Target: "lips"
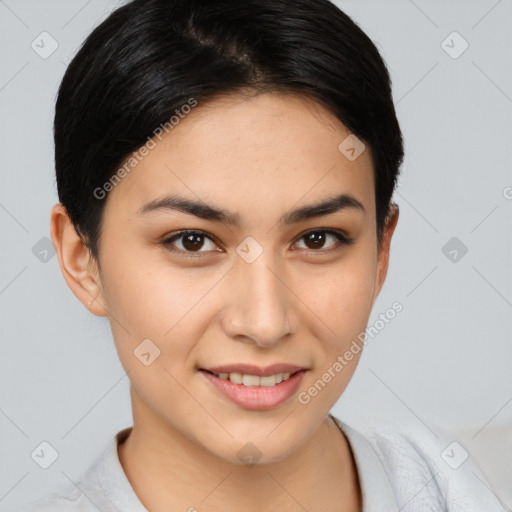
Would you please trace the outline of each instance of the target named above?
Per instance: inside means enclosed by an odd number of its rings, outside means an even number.
[[[275,408],[290,400],[297,391],[307,371],[295,365],[274,365],[264,368],[259,368],[252,365],[236,365],[212,367],[217,373],[202,368],[199,372],[211,387],[226,399],[243,409],[261,411]],[[270,373],[280,369],[297,370],[293,373]],[[240,370],[262,373],[266,375],[256,376],[252,374],[241,374]],[[232,370],[233,368],[239,372],[222,372],[219,370]],[[271,375],[282,376],[283,380],[274,379]],[[242,382],[233,382],[231,379],[240,381],[240,377]]]
[[[305,375],[309,369],[298,365],[286,363],[276,363],[265,367],[257,366],[253,364],[235,363],[202,368],[198,368],[199,372],[213,388],[225,398],[243,409],[254,410],[265,410],[272,409],[288,401],[297,391]]]

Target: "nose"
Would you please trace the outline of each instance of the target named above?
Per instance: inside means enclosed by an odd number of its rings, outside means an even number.
[[[266,250],[254,262],[248,263],[241,258],[236,261],[234,269],[230,273],[230,280],[228,284],[230,301],[223,316],[223,326],[226,333],[234,339],[248,343],[254,343],[262,347],[272,347],[286,336],[295,332],[298,317],[293,309],[292,298],[293,294],[286,282],[286,277],[282,271],[277,270],[270,257],[266,257]]]

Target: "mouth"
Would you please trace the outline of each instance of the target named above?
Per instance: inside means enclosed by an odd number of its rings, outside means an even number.
[[[249,387],[262,386],[267,387],[271,387],[286,381],[301,371],[306,371],[301,369],[293,372],[280,372],[273,374],[262,376],[241,373],[239,372],[221,372],[217,373],[206,370],[202,370],[222,380],[229,380],[231,383],[243,385]]]
[[[233,365],[211,368],[200,368],[199,371],[220,395],[244,409],[255,410],[265,410],[277,407],[292,397],[298,389],[308,369],[293,365],[279,364],[265,368],[261,368],[250,365]]]
[[[270,387],[284,382],[299,371],[308,370],[304,367],[285,363],[278,363],[265,367],[261,367],[249,364],[232,364],[206,368],[200,368],[205,371],[223,380],[228,380],[235,384],[242,384],[246,386],[261,386]]]

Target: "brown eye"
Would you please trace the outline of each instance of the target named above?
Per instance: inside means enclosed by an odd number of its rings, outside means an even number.
[[[304,236],[305,243],[308,248],[313,249],[321,249],[324,245],[328,236],[325,232],[311,232]]]
[[[327,241],[334,239],[334,242],[329,243],[327,247],[350,245],[354,240],[347,237],[336,231],[328,229],[318,229],[304,234],[299,238],[305,242],[306,248],[317,252],[321,249],[324,249]]]
[[[187,234],[182,236],[182,244],[184,248],[188,251],[196,251],[201,249],[204,244],[204,236],[194,233],[190,233],[192,234]]]
[[[217,247],[212,238],[202,231],[193,231],[189,230],[179,232],[169,237],[162,241],[163,245],[173,252],[181,253],[187,256],[201,256],[205,253],[210,252],[213,250],[217,252],[215,247]],[[206,250],[201,250],[205,247],[206,245]]]

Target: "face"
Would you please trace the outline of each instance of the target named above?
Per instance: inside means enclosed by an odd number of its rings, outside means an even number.
[[[97,275],[92,312],[109,318],[119,357],[132,383],[133,408],[144,412],[146,423],[180,435],[228,462],[240,463],[239,450],[249,442],[256,446],[263,462],[278,462],[291,454],[316,431],[351,379],[362,351],[354,342],[366,327],[371,308],[383,282],[387,265],[387,245],[394,226],[387,229],[383,249],[377,247],[373,166],[368,146],[355,160],[347,158],[337,147],[351,132],[330,113],[309,99],[268,93],[249,98],[231,97],[196,106],[163,140],[155,139],[155,146],[107,196],[99,249],[101,272]],[[343,355],[348,351],[353,352],[350,361]]]

